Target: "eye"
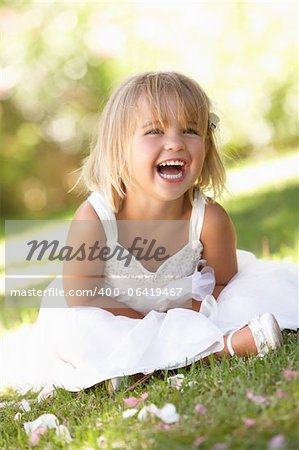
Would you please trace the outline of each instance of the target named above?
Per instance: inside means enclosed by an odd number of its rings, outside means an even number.
[[[193,134],[198,135],[198,132],[193,128],[186,128],[188,129],[184,130],[184,133],[189,134]]]
[[[157,135],[161,133],[162,133],[162,131],[158,129],[153,129],[148,131],[144,134],[147,135]]]

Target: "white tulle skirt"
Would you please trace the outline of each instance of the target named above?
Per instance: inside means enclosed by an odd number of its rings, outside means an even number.
[[[223,348],[223,337],[227,332],[245,324],[251,319],[266,311],[274,314],[282,328],[298,329],[298,299],[297,268],[294,264],[257,260],[251,253],[238,251],[239,271],[222,292],[216,302],[212,296],[207,296],[203,302],[199,313],[181,308],[176,308],[163,312],[150,311],[143,319],[139,320],[114,315],[98,308],[87,307],[65,308],[41,308],[36,324],[13,332],[6,333],[0,340],[0,389],[8,385],[23,391],[29,388],[39,389],[49,384],[62,387],[71,391],[78,391],[110,378],[139,373],[150,373],[159,369],[183,367]],[[59,279],[52,282],[59,288],[61,283]]]

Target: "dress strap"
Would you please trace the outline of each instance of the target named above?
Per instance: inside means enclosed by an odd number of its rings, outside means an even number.
[[[195,189],[194,194],[194,198],[193,205],[190,222],[189,231],[189,240],[190,242],[199,240],[200,238],[204,220],[205,208],[206,203],[205,199],[203,195],[199,189]]]
[[[106,199],[100,193],[95,191],[91,193],[87,199],[94,209],[102,223],[104,230],[106,235],[107,241],[111,242],[116,243],[118,238],[118,232],[116,220],[115,215],[111,209],[108,205]]]

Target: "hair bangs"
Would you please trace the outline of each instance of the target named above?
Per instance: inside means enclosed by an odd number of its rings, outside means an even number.
[[[177,119],[184,128],[191,124],[195,125],[199,132],[203,137],[206,135],[208,127],[208,118],[209,102],[207,98],[195,83],[186,77],[173,73],[166,73],[161,75],[161,73],[151,73],[141,79],[138,88],[139,99],[144,98],[147,102],[152,115],[151,120],[162,126],[167,126],[173,119]]]

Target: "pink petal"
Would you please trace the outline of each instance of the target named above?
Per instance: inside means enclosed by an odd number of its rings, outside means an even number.
[[[206,407],[202,404],[197,404],[194,409],[196,410],[194,411],[200,414],[205,414],[206,412]]]
[[[123,399],[123,400],[125,407],[130,408],[138,407],[142,401],[146,400],[148,397],[148,393],[145,393],[141,395],[142,396],[138,398],[136,397],[130,397],[126,399]]]
[[[202,436],[198,437],[193,443],[192,446],[194,447],[198,447],[204,442],[208,439],[207,438],[206,436]]]
[[[247,398],[257,404],[263,404],[267,403],[267,398],[261,395],[257,395],[259,396],[254,395],[252,391],[248,391],[247,394]]]
[[[40,439],[40,435],[37,434],[35,430],[34,432],[31,433],[29,440],[29,445],[34,446],[38,444]]]
[[[271,450],[276,450],[285,448],[286,444],[286,440],[283,434],[278,434],[268,441],[268,449]]]
[[[133,408],[137,406],[139,406],[140,402],[141,402],[140,398],[132,397],[128,397],[130,398],[123,399],[123,404],[124,402],[125,407],[129,408]]]
[[[288,381],[298,377],[299,376],[299,372],[294,370],[283,370],[282,374],[283,374],[284,379],[288,380]]]
[[[256,424],[256,420],[251,418],[245,418],[244,417],[243,422],[246,427],[251,427],[255,425]]]
[[[170,424],[166,423],[162,423],[164,422],[160,423],[159,422],[158,428],[165,430],[170,430],[172,428]]]
[[[29,441],[29,445],[30,445],[34,446],[38,444],[41,436],[42,435],[47,431],[46,428],[42,427],[40,427],[36,429],[30,434]]]
[[[277,397],[279,398],[283,398],[287,396],[286,391],[285,393],[282,389],[278,389],[276,393]]]
[[[42,434],[46,433],[47,429],[46,427],[41,427],[43,426],[39,427],[35,430],[35,434],[36,433],[39,435],[44,435]]]

